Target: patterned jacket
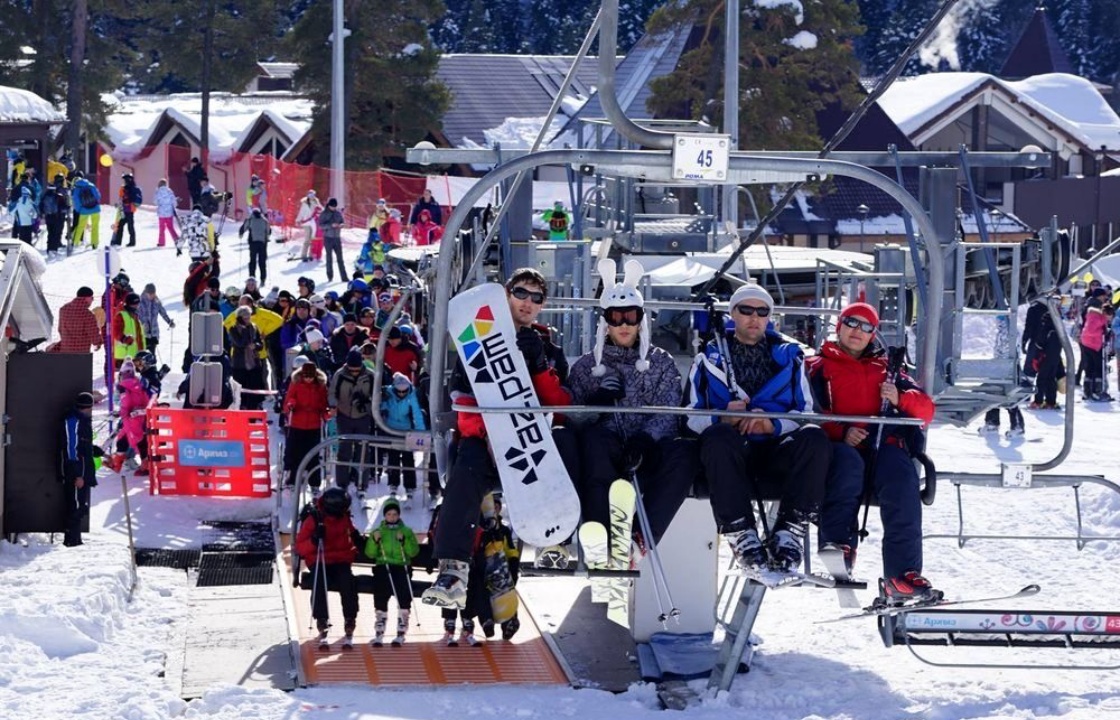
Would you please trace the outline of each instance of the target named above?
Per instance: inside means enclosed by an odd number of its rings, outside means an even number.
[[[59,332],[61,339],[56,351],[66,353],[89,353],[91,345],[99,348],[103,343],[103,335],[96,318],[90,310],[94,298],[77,297],[59,308]]]
[[[137,312],[146,337],[152,339],[158,339],[160,334],[158,318],[162,317],[164,321],[170,324],[171,320],[158,297],[150,296],[143,292]]]
[[[658,347],[650,347],[648,359],[651,367],[645,372],[638,372],[635,365],[638,359],[638,349],[605,344],[601,360],[607,369],[605,377],[611,375],[621,375],[626,396],[617,404],[624,407],[661,406],[679,407],[682,399],[681,375],[669,353]],[[678,437],[679,433],[679,415],[652,415],[629,414],[614,416],[607,410],[597,421],[627,437],[638,432],[644,432],[656,440]],[[593,354],[588,353],[575,362],[571,369],[568,382],[574,405],[585,404],[599,387],[600,379],[592,375],[595,359]]]

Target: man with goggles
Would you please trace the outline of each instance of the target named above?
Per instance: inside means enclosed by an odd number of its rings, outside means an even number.
[[[694,361],[687,386],[688,404],[692,408],[742,411],[742,415],[730,417],[689,416],[688,426],[700,435],[700,455],[718,528],[729,542],[739,566],[748,577],[762,577],[768,569],[785,573],[796,569],[802,558],[802,545],[810,523],[819,513],[830,455],[829,439],[818,426],[786,419],[751,418],[752,412],[812,412],[812,397],[803,368],[803,353],[796,343],[788,342],[768,325],[774,301],[766,289],[752,282],[737,289],[728,303],[734,327],[731,333],[718,332]],[[751,501],[773,496],[781,498],[777,520],[764,544],[756,529]]]
[[[569,380],[574,404],[604,406],[604,413],[593,415],[581,429],[581,476],[577,481],[584,521],[597,521],[610,528],[609,488],[617,478],[628,478],[633,461],[640,461],[637,470],[653,538],[642,538],[643,542],[658,542],[691,489],[696,473],[695,443],[681,439],[679,415],[653,414],[614,414],[611,407],[681,406],[681,376],[670,353],[650,344],[650,327],[644,311],[644,299],[636,286],[644,271],[636,260],[628,263],[625,281],[614,284],[615,262],[608,260],[600,264],[605,289],[600,298],[601,314],[594,350],[574,362]]]
[[[465,607],[469,564],[473,549],[474,531],[483,497],[489,493],[500,489],[500,481],[491,452],[482,415],[478,413],[458,413],[457,422],[459,437],[456,454],[446,485],[435,537],[435,554],[439,562],[439,576],[425,596],[435,598],[437,605]],[[510,310],[517,332],[516,344],[524,358],[540,403],[544,406],[571,405],[571,396],[563,384],[567,380],[568,366],[562,350],[553,340],[553,329],[536,323],[547,296],[545,277],[534,268],[522,268],[514,272],[505,285]],[[554,427],[553,436],[559,453],[571,477],[578,477],[578,448],[573,434],[564,427]],[[458,360],[450,381],[452,403],[464,405],[477,405],[467,375]],[[561,416],[554,416],[554,424],[563,420]]]
[[[850,572],[858,544],[857,515],[864,493],[866,468],[873,468],[872,486],[879,503],[884,532],[882,545],[883,571],[882,589],[888,601],[895,603],[933,599],[938,592],[922,574],[922,530],[919,479],[909,451],[920,447],[924,439],[916,428],[885,426],[876,447],[877,428],[860,423],[825,422],[823,428],[834,445],[819,526],[819,544],[840,546]],[[904,372],[892,381],[884,352],[871,344],[880,319],[874,307],[863,303],[854,303],[844,309],[836,326],[837,340],[824,342],[819,355],[808,362],[811,385],[821,411],[844,415],[879,416],[885,406],[898,415],[920,418],[928,424],[934,418],[935,404]]]

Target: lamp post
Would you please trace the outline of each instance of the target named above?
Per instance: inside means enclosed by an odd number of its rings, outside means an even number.
[[[856,210],[860,217],[860,242],[859,249],[861,253],[864,252],[864,227],[865,221],[870,209],[867,205],[862,203],[857,206]]]

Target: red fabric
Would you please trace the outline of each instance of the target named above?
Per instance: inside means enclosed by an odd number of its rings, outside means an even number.
[[[383,242],[395,245],[400,245],[401,223],[391,217],[382,223],[379,229],[379,234]]]
[[[487,434],[482,414],[477,413],[457,412],[457,429],[462,437],[486,438]],[[456,394],[452,399],[454,404],[473,407],[477,407],[477,402],[473,395],[465,394]]]
[[[434,244],[438,244],[442,236],[442,228],[431,220],[430,214],[426,209],[420,212],[419,222],[412,226],[412,236],[416,245],[423,246]]]
[[[808,366],[815,387],[820,388],[822,383],[826,397],[817,399],[834,414],[878,416],[881,409],[880,387],[887,379],[887,360],[881,356],[866,356],[856,359],[844,352],[835,342],[829,341],[822,346],[820,355],[810,360]],[[899,377],[899,411],[902,415],[922,419],[927,425],[934,418],[935,406],[932,399],[904,374]],[[865,423],[826,422],[821,425],[832,441],[841,441],[847,427],[866,427]]]
[[[328,395],[325,376],[319,371],[315,382],[305,382],[298,373],[293,379],[288,389],[283,407],[284,413],[290,415],[289,426],[296,429],[307,430],[319,430],[322,422],[327,419],[328,403]]]
[[[395,349],[391,344],[386,344],[384,359],[384,365],[389,377],[395,372],[399,372],[405,375],[414,383],[416,382],[416,371],[408,366],[414,361],[419,369],[421,359],[413,346],[407,345],[402,341]]]
[[[103,344],[103,337],[95,317],[90,310],[93,298],[83,298],[77,297],[59,308],[59,332],[61,339],[58,345],[57,352],[70,353],[90,353],[90,346],[99,347]]]
[[[352,535],[357,531],[348,515],[341,517],[334,517],[322,512],[320,507],[320,514],[323,519],[324,531],[324,560],[326,564],[343,563],[351,563],[355,560],[358,551],[353,542]],[[315,563],[317,556],[317,543],[312,541],[311,537],[317,523],[313,514],[301,522],[296,541],[296,552],[310,565]]]
[[[550,368],[534,375],[531,379],[541,404],[545,406],[562,406],[571,404],[571,396],[568,390],[561,384],[560,379],[554,369]]]
[[[1090,307],[1085,316],[1085,320],[1079,341],[1081,345],[1095,351],[1100,351],[1104,344],[1104,336],[1109,323],[1101,309],[1096,307]]]

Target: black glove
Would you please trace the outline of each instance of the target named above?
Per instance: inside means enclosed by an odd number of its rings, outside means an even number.
[[[635,461],[640,456],[641,464],[648,467],[657,463],[659,452],[659,448],[657,442],[648,434],[644,432],[638,432],[630,436],[629,441],[629,449],[631,454],[636,456]]]
[[[317,522],[311,533],[311,539],[313,543],[318,543],[323,541],[325,537],[325,529],[322,524]]]
[[[65,479],[69,481],[75,480],[81,476],[81,465],[79,461],[73,460],[67,460],[64,464]]]
[[[625,398],[625,390],[623,378],[620,374],[611,374],[606,376],[600,381],[599,388],[591,394],[588,400],[588,404],[600,406],[612,406],[617,401]]]
[[[539,333],[532,327],[518,329],[516,339],[517,345],[523,356],[528,367],[530,374],[537,374],[548,369],[548,360],[546,355],[543,341]]]
[[[97,445],[92,446],[92,456],[96,458],[103,457],[105,453],[103,448]]]

